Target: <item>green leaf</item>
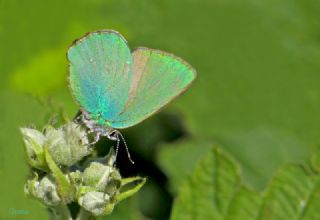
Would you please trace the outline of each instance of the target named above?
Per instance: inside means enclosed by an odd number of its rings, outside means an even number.
[[[270,184],[266,192],[265,198],[260,212],[259,219],[264,220],[292,219],[315,220],[320,219],[320,211],[318,207],[320,206],[320,175],[309,175],[302,166],[287,166],[279,171]]]
[[[320,174],[310,173],[303,166],[293,165],[286,166],[279,170],[263,192],[256,192],[247,188],[240,180],[240,174],[237,164],[217,148],[208,152],[204,159],[197,164],[195,169],[192,174],[185,182],[181,188],[178,198],[176,199],[171,218],[171,220],[204,220],[208,219],[221,220],[281,220],[285,219],[300,220],[315,220],[320,219],[320,211],[318,207],[320,206]]]
[[[191,177],[187,179],[186,184],[181,188],[180,195],[177,200],[173,211],[172,218],[173,220],[180,219],[223,219],[227,211],[231,201],[238,189],[240,185],[239,170],[237,166],[225,155],[216,148],[216,149],[210,151],[204,160],[200,161]]]
[[[75,189],[73,184],[68,180],[66,176],[55,163],[48,151],[48,150],[45,146],[45,155],[46,161],[50,170],[51,170],[52,174],[54,177],[56,181],[57,185],[57,189],[59,193],[60,196],[65,203],[67,203],[73,200],[75,196]]]
[[[65,84],[65,67],[67,64],[64,54],[65,54],[65,47],[61,48],[58,48],[46,51],[36,55],[26,64],[18,68],[11,76],[10,81],[10,85],[15,89],[19,91],[26,92],[37,95],[46,95],[52,91],[60,87]]]
[[[312,168],[318,172],[320,172],[320,146],[317,146],[317,147],[311,158],[311,162],[310,160]]]
[[[193,139],[191,140],[185,140],[172,144],[163,144],[160,149],[157,155],[157,163],[168,177],[169,179],[170,188],[173,193],[176,193],[185,179],[193,170],[195,165],[213,146],[212,144],[207,142]]]
[[[116,201],[119,202],[129,197],[130,197],[139,191],[141,188],[146,182],[146,178],[138,177],[130,177],[132,178],[127,178],[121,179],[121,185],[120,192],[116,197]]]
[[[242,186],[240,186],[231,201],[225,218],[223,219],[234,220],[243,220],[243,219],[247,220],[256,219],[262,200],[261,193],[258,193],[251,190],[246,187]]]

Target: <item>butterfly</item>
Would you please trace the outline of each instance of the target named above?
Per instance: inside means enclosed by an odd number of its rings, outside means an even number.
[[[81,119],[91,133],[95,133],[95,144],[101,136],[105,136],[111,140],[117,140],[119,143],[119,136],[123,137],[118,129],[122,129],[134,126],[158,111],[176,97],[187,89],[196,77],[196,71],[184,60],[172,54],[158,50],[142,47],[138,47],[131,52],[124,37],[119,33],[113,30],[99,30],[101,31],[91,32],[74,42],[67,52],[67,58],[69,62],[69,71],[68,80],[72,95],[81,107]]]

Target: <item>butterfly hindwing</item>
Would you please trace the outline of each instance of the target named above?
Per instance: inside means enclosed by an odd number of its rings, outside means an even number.
[[[133,75],[132,68],[132,58],[131,53],[124,38],[118,33],[114,31],[101,31],[91,33],[75,42],[70,48],[67,55],[69,62],[69,83],[72,92],[75,98],[84,109],[89,112],[92,118],[99,123],[103,124],[105,120],[111,121],[116,119],[127,102],[129,97],[129,91]]]
[[[110,125],[115,128],[124,128],[132,126],[147,118],[169,102],[185,90],[196,77],[196,72],[190,65],[180,58],[168,53],[158,50],[143,48],[138,48],[132,52],[133,64],[133,76],[129,92],[129,97],[124,107],[116,118],[110,121]]]

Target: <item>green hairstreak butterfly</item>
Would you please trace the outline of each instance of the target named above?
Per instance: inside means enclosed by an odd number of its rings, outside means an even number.
[[[177,96],[186,90],[196,76],[195,70],[186,62],[180,58],[172,54],[158,50],[140,47],[130,51],[126,41],[122,35],[115,31],[111,30],[104,30],[89,33],[76,41],[69,49],[67,55],[69,62],[69,84],[72,93],[76,101],[80,104],[82,113],[81,117],[84,124],[89,128],[90,132],[94,132],[96,136],[95,142],[99,140],[100,136],[105,136],[112,140],[119,140],[119,135],[122,137],[121,133],[116,129],[123,129],[134,125],[142,121],[152,115]]]

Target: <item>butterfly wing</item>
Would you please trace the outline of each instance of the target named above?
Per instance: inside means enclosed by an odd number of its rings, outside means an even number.
[[[124,107],[128,100],[129,91],[132,79],[132,56],[129,48],[124,38],[117,32],[108,30],[91,33],[75,42],[68,51],[67,56],[70,62],[69,67],[69,83],[73,96],[86,111],[90,113],[91,117],[100,124],[104,124],[105,120],[113,120],[120,112]]]
[[[145,48],[138,48],[132,53],[133,61],[133,76],[129,93],[129,97],[124,107],[120,113],[115,119],[110,121],[110,125],[115,128],[124,128],[132,126],[147,118],[169,102],[181,93],[187,89],[187,88],[196,77],[196,72],[190,65],[180,58],[165,52],[157,50]]]

